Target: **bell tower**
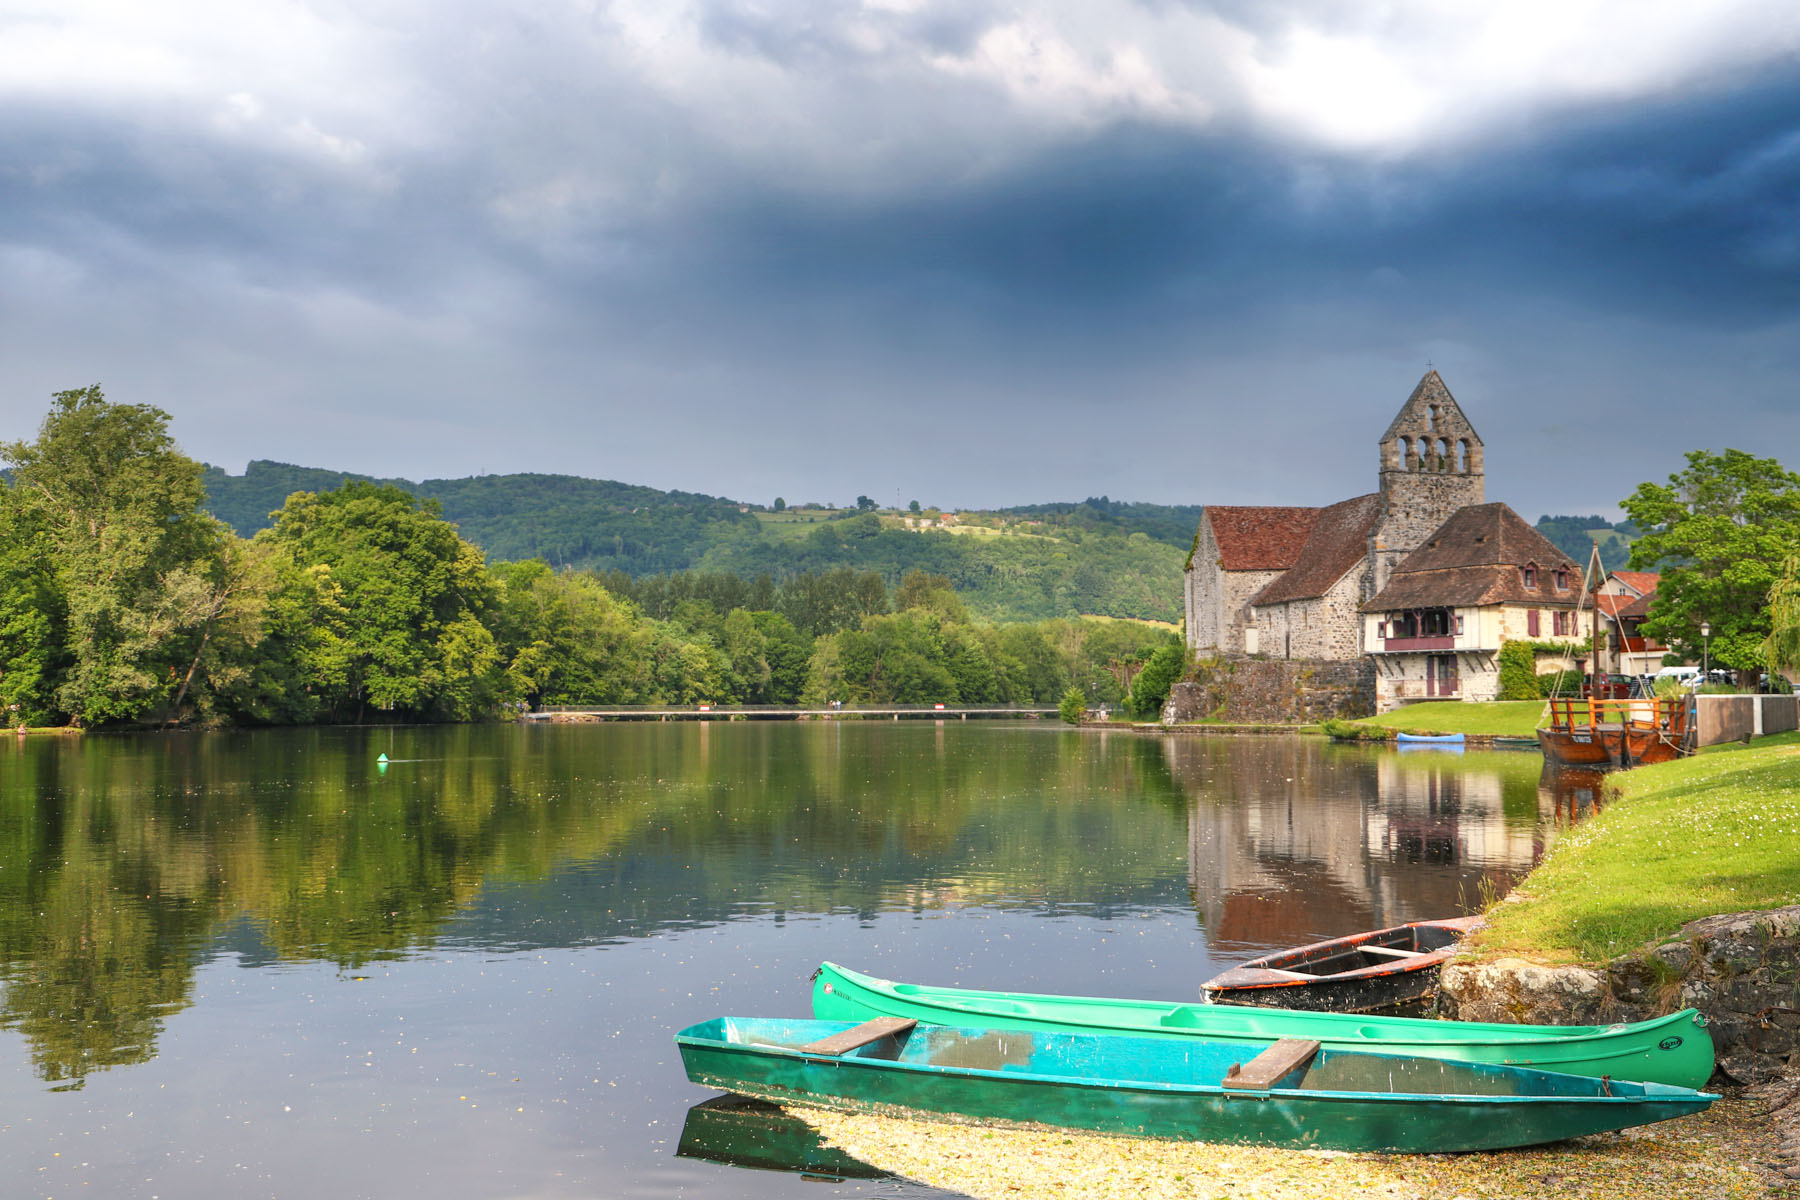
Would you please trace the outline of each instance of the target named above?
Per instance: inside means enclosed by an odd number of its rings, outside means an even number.
[[[1483,444],[1436,370],[1428,369],[1379,442],[1381,513],[1370,536],[1369,556],[1372,567],[1366,599],[1384,588],[1395,564],[1410,553],[1459,508],[1485,503]]]

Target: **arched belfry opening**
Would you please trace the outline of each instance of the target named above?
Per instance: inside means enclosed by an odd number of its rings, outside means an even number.
[[[1384,585],[1391,568],[1461,507],[1486,503],[1481,439],[1435,369],[1426,372],[1379,440],[1381,515],[1369,540],[1371,596]]]

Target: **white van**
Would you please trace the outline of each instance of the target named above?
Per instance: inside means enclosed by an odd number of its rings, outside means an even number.
[[[1655,679],[1659,682],[1664,679],[1674,679],[1683,689],[1691,689],[1700,683],[1700,668],[1689,665],[1683,666],[1664,666],[1656,674]]]

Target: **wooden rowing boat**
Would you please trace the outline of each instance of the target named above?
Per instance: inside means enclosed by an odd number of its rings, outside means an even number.
[[[1248,1004],[1339,1012],[1367,1012],[1422,1000],[1433,994],[1441,966],[1453,953],[1459,939],[1480,924],[1479,916],[1414,922],[1287,949],[1260,956],[1210,978],[1201,985],[1202,998],[1213,1003]]]
[[[1094,1033],[1217,1041],[1237,1045],[1242,1053],[1253,1054],[1280,1038],[1317,1039],[1329,1048],[1522,1066],[1567,1073],[1700,1088],[1714,1070],[1714,1047],[1703,1016],[1691,1008],[1651,1020],[1602,1026],[1511,1025],[1132,999],[1078,997],[937,987],[877,979],[828,962],[821,965],[813,979],[813,1016],[826,1020],[857,1021],[886,1016],[952,1026]]]
[[[1656,1122],[1703,1110],[1716,1096],[1660,1084],[1604,1080],[1511,1067],[1330,1049],[1315,1041],[1285,1039],[1250,1055],[1235,1043],[1036,1031],[953,1028],[885,1018],[863,1023],[724,1017],[686,1028],[676,1038],[688,1077],[694,1082],[780,1103],[958,1121],[1090,1130],[1113,1134],[1340,1150],[1441,1153],[1525,1146]]]

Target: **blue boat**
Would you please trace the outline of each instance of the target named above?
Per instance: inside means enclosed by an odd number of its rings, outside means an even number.
[[[1467,737],[1462,733],[1435,735],[1426,735],[1397,732],[1396,741],[1402,745],[1414,744],[1419,745],[1463,745]]]
[[[698,1083],[778,1103],[952,1121],[1076,1129],[1135,1136],[1353,1151],[1440,1153],[1521,1147],[1655,1122],[1703,1111],[1717,1096],[1680,1087],[1560,1074],[1500,1065],[1341,1050],[1303,1039],[1282,1039],[1258,1051],[1235,1043],[1030,1030],[952,1028],[897,1018],[852,1022],[722,1017],[691,1026],[675,1037],[689,1078]]]

